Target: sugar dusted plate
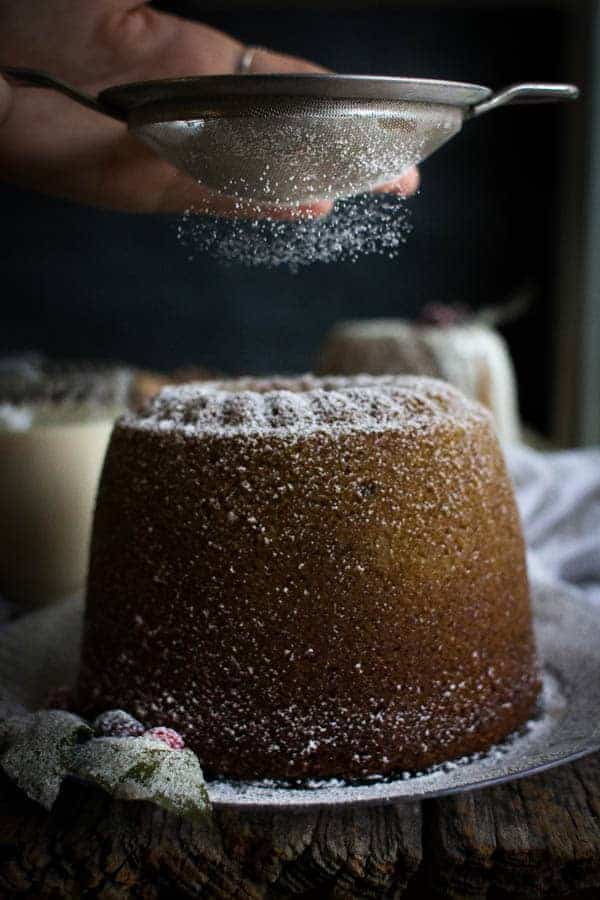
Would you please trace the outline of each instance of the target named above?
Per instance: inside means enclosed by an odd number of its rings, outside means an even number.
[[[361,784],[346,784],[340,780],[292,786],[268,782],[211,781],[207,785],[214,806],[222,808],[273,809],[291,809],[356,805],[377,805],[405,800],[422,800],[514,780],[576,759],[600,748],[600,612],[565,587],[538,582],[532,588],[538,650],[544,673],[544,685],[539,714],[523,731],[484,755],[450,762],[418,775],[403,774],[393,778],[372,779]],[[76,676],[81,629],[82,605],[80,598],[34,613],[7,627],[0,638],[0,692],[30,707],[39,706],[50,687],[73,683]]]

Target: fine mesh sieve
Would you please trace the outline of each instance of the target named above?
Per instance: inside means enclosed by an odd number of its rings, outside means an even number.
[[[464,83],[418,79],[323,75],[267,75],[209,76],[122,85],[105,90],[96,98],[84,94],[44,73],[24,69],[0,68],[3,73],[25,84],[55,88],[81,103],[126,122],[131,132],[163,158],[212,190],[250,202],[283,205],[353,196],[394,180],[406,169],[421,162],[460,130],[464,120],[504,104],[574,99],[579,93],[572,85],[528,84],[514,86],[494,95],[489,88]]]
[[[419,162],[460,130],[463,119],[459,109],[435,104],[413,104],[404,102],[340,103],[314,101],[294,102],[291,98],[240,114],[145,124],[134,129],[136,134],[159,154],[213,190],[247,200],[282,204],[355,195],[390,181],[410,166]]]

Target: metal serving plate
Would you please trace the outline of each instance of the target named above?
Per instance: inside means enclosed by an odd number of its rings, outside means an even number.
[[[447,763],[430,772],[351,784],[336,781],[290,786],[265,782],[209,781],[208,788],[213,805],[218,808],[283,810],[383,804],[410,800],[423,800],[511,781],[575,760],[600,748],[600,610],[591,606],[573,590],[545,583],[537,583],[532,586],[538,652],[544,672],[544,688],[539,714],[522,733],[482,756]],[[0,639],[0,689],[31,707],[39,705],[50,687],[73,683],[76,677],[82,618],[82,603],[79,599],[26,616],[7,628]]]

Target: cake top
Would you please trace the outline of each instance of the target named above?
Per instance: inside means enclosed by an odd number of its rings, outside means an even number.
[[[50,360],[38,354],[26,354],[0,358],[0,426],[12,430],[26,430],[34,425],[67,423],[90,420],[108,416],[112,418],[127,406],[132,389],[134,374],[132,370],[122,366],[81,361],[62,361]]]
[[[191,436],[216,435],[269,435],[291,439],[317,432],[343,432],[430,429],[437,424],[470,424],[475,420],[488,419],[488,414],[480,405],[469,400],[448,384],[431,378],[411,376],[365,376],[316,378],[310,374],[293,378],[255,379],[245,378],[227,381],[200,383],[164,388],[139,415],[124,415],[121,426],[163,432],[176,432]]]

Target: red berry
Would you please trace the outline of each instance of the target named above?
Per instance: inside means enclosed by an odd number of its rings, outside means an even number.
[[[145,732],[145,736],[152,737],[165,743],[172,749],[183,749],[185,746],[185,742],[179,733],[172,729],[164,726],[159,726],[150,729]]]

